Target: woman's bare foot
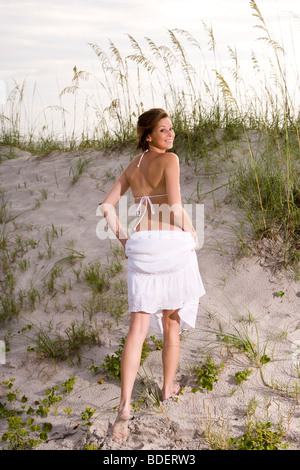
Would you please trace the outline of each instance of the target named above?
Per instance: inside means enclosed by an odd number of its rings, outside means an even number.
[[[130,417],[130,413],[126,411],[120,410],[119,409],[118,414],[116,420],[113,426],[112,432],[112,436],[113,440],[117,443],[121,443],[127,436],[128,430],[128,421]]]
[[[179,394],[181,390],[181,386],[179,384],[175,384],[177,385],[174,385],[173,389],[169,390],[165,390],[163,388],[161,392],[162,394],[162,401],[166,400],[175,396],[179,395]]]

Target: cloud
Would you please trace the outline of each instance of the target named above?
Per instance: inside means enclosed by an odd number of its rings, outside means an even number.
[[[94,71],[97,67],[97,58],[89,46],[89,42],[95,43],[109,53],[108,38],[113,41],[123,57],[133,52],[127,34],[131,34],[146,52],[150,50],[144,37],[150,37],[156,44],[172,45],[167,30],[175,28],[185,29],[194,35],[204,52],[208,68],[214,68],[214,57],[208,46],[209,38],[203,27],[203,22],[212,27],[217,47],[217,60],[224,66],[233,66],[227,47],[237,48],[238,57],[241,64],[247,66],[250,62],[251,49],[260,48],[266,45],[256,40],[263,31],[253,28],[260,21],[253,16],[248,0],[71,0],[46,0],[40,1],[0,0],[0,14],[1,18],[0,41],[1,45],[0,56],[1,69],[0,78],[5,81],[12,77],[19,82],[28,77],[41,82],[41,86],[47,93],[54,77],[62,84],[70,84],[74,64],[81,70]],[[261,0],[257,2],[267,23],[276,34],[279,41],[283,38],[286,43],[291,35],[291,16],[289,10],[299,15],[299,0]],[[196,67],[203,67],[202,58],[197,51],[178,32],[178,37],[185,45],[189,58],[194,61]],[[56,79],[54,80],[55,93],[57,93]],[[299,42],[295,36],[295,46]]]
[[[98,1],[92,0],[71,2],[67,1],[50,0],[41,2],[33,1],[29,2],[11,1],[7,3],[0,3],[2,22],[0,36],[0,42],[6,46],[1,48],[0,54],[2,72],[10,68],[15,71],[16,68],[31,69],[39,66],[40,60],[54,61],[63,57],[67,60],[83,58],[88,52],[87,42],[102,42],[111,36],[115,39],[120,39],[120,43],[124,41],[124,29],[130,31],[135,26],[135,12],[138,10],[140,16],[143,4],[136,8],[136,2],[116,1]]]
[[[125,39],[125,33],[130,33],[139,40],[146,36],[153,36],[155,41],[165,40],[167,29],[181,28],[199,36],[202,43],[206,45],[208,40],[203,33],[202,21],[213,27],[217,44],[230,46],[248,44],[254,40],[258,33],[252,29],[257,19],[252,18],[248,1],[234,0],[213,0],[209,2],[201,0],[148,0],[68,0],[18,1],[10,0],[10,2],[0,2],[2,23],[0,34],[0,42],[5,45],[1,52],[2,69],[17,63],[30,68],[42,59],[55,60],[65,57],[75,59],[88,54],[87,42],[94,42],[106,48],[108,38],[112,39],[123,52],[130,46]],[[278,13],[283,16],[281,12],[283,8],[291,10],[298,5],[298,0],[264,0],[262,11],[273,21]]]

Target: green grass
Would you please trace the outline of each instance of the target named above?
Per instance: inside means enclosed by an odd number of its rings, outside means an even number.
[[[100,336],[100,330],[96,325],[82,321],[83,322],[74,321],[62,331],[57,329],[52,326],[51,322],[47,325],[38,326],[34,325],[31,330],[31,334],[29,337],[30,345],[28,350],[34,352],[40,356],[51,359],[55,361],[72,360],[76,358],[79,363],[81,359],[81,352],[84,346],[90,346],[101,343]]]

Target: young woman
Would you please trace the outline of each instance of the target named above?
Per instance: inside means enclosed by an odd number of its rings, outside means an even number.
[[[156,328],[163,334],[163,344],[162,355],[163,373],[162,400],[169,398],[180,391],[174,387],[174,379],[179,359],[180,347],[180,329],[195,328],[199,299],[205,292],[199,271],[195,250],[198,246],[198,239],[194,228],[182,205],[179,180],[180,173],[179,160],[176,154],[167,151],[171,150],[175,136],[170,117],[163,109],[153,108],[139,116],[137,127],[138,147],[142,149],[142,153],[134,158],[108,193],[100,207],[110,226],[123,246],[128,263],[128,297],[131,316],[129,330],[123,350],[121,362],[121,397],[117,417],[113,427],[112,436],[115,441],[120,442],[127,436],[127,426],[130,415],[130,404],[133,387],[140,365],[142,347],[148,333],[149,326]],[[121,225],[114,209],[121,197],[130,188],[136,203],[138,219],[130,238]]]

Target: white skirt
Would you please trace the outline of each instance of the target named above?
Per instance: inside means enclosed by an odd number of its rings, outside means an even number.
[[[198,310],[199,298],[204,295],[205,291],[199,271],[194,240],[190,232],[161,230],[135,232],[126,243],[125,252],[128,259],[128,291],[129,311],[134,312],[145,312],[151,314],[150,328],[151,327],[163,333],[162,310],[167,309],[179,309],[180,323],[180,330],[185,329],[195,328]]]

